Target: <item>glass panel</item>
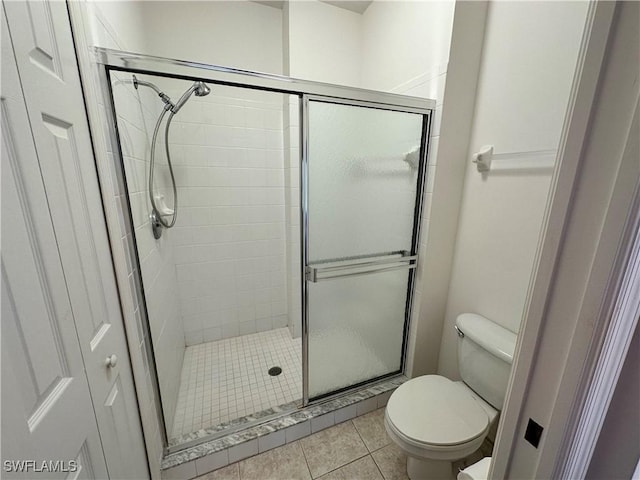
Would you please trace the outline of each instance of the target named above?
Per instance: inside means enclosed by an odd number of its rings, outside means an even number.
[[[406,297],[408,281],[408,270],[394,271],[355,277],[343,277],[309,284],[309,393],[312,398],[399,370],[401,366],[401,354],[404,326]]]
[[[164,105],[156,90],[162,91],[175,102],[194,85],[192,81],[136,73],[136,89],[132,73],[112,72],[112,92],[137,252],[144,286],[144,294],[168,439],[174,445],[193,440],[193,431],[198,437],[217,436],[273,414],[272,407],[282,411],[294,411],[302,395],[302,367],[299,316],[289,316],[289,310],[300,312],[300,268],[295,264],[292,277],[286,253],[298,216],[290,214],[298,205],[291,162],[298,166],[297,142],[293,142],[298,131],[298,97],[209,83],[207,96],[192,95],[171,121],[167,140],[164,136],[169,114],[162,117],[154,153],[154,194],[163,195],[167,209],[175,206],[166,148],[169,152],[179,197],[175,227],[164,230],[159,240],[152,236],[148,187],[153,134]],[[194,409],[193,392],[200,392]]]
[[[418,154],[422,131],[422,115],[355,106],[325,103],[311,101],[309,105],[309,262],[411,249],[415,202],[416,198]]]
[[[399,112],[366,107],[328,103],[310,100],[308,112],[308,204],[309,245],[307,263],[319,269],[330,260],[369,257],[387,253],[412,250],[414,213],[417,195],[419,152],[422,134],[423,115]],[[409,274],[408,268],[357,276],[338,276],[315,283],[307,282],[309,337],[309,397],[313,398],[400,370]]]

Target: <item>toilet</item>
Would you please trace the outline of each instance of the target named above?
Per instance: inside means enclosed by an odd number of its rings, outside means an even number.
[[[452,462],[465,458],[480,447],[503,405],[516,342],[516,335],[486,318],[472,313],[465,313],[457,316],[455,328],[458,334],[457,350],[459,370],[462,381],[453,381],[439,375],[425,375],[409,380],[396,389],[389,399],[385,412],[384,423],[388,436],[407,454],[407,472],[410,480],[453,479]]]

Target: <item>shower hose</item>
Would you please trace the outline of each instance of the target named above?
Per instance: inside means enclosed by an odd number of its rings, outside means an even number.
[[[169,108],[165,107],[157,120],[152,139],[150,161],[149,186],[148,188],[151,205],[157,221],[165,228],[170,228],[174,226],[177,218],[178,210],[178,199],[175,179],[170,155],[168,139],[170,125],[175,113],[171,111],[167,120],[165,128],[165,148],[172,186],[174,203],[173,212],[171,220],[167,222],[158,208],[156,204],[154,192],[155,153],[157,137],[162,121]]]

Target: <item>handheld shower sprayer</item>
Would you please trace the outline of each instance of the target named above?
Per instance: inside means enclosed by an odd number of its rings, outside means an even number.
[[[180,110],[193,94],[200,97],[208,95],[210,92],[210,88],[203,82],[199,81],[194,83],[180,98],[171,109],[172,113],[175,114]]]
[[[175,179],[171,159],[168,140],[170,125],[173,118],[186,103],[193,94],[200,97],[208,95],[211,90],[203,81],[197,81],[185,91],[175,104],[171,101],[170,97],[163,92],[153,83],[140,80],[134,75],[133,80],[134,87],[145,86],[150,88],[156,92],[165,105],[156,123],[151,144],[151,152],[149,176],[148,191],[152,209],[150,216],[153,233],[155,239],[159,239],[162,234],[162,228],[170,228],[174,226],[177,219],[178,203],[178,199]],[[165,115],[168,111],[170,112],[165,127],[165,149],[172,185],[174,204],[174,209],[167,208],[163,201],[159,202],[163,205],[159,208],[157,204],[157,200],[161,200],[164,196],[160,195],[156,196],[154,189],[155,155],[155,151],[156,141],[160,126]],[[164,216],[172,216],[170,221],[165,220]]]

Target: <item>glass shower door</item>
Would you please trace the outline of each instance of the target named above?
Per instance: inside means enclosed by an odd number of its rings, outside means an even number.
[[[305,313],[305,327],[307,331],[306,358],[308,369],[305,399],[316,399],[402,370],[404,343],[415,266],[419,215],[423,187],[428,117],[424,112],[375,104],[346,102],[308,95],[304,100],[305,154],[303,164],[303,222],[306,227],[303,242]]]

